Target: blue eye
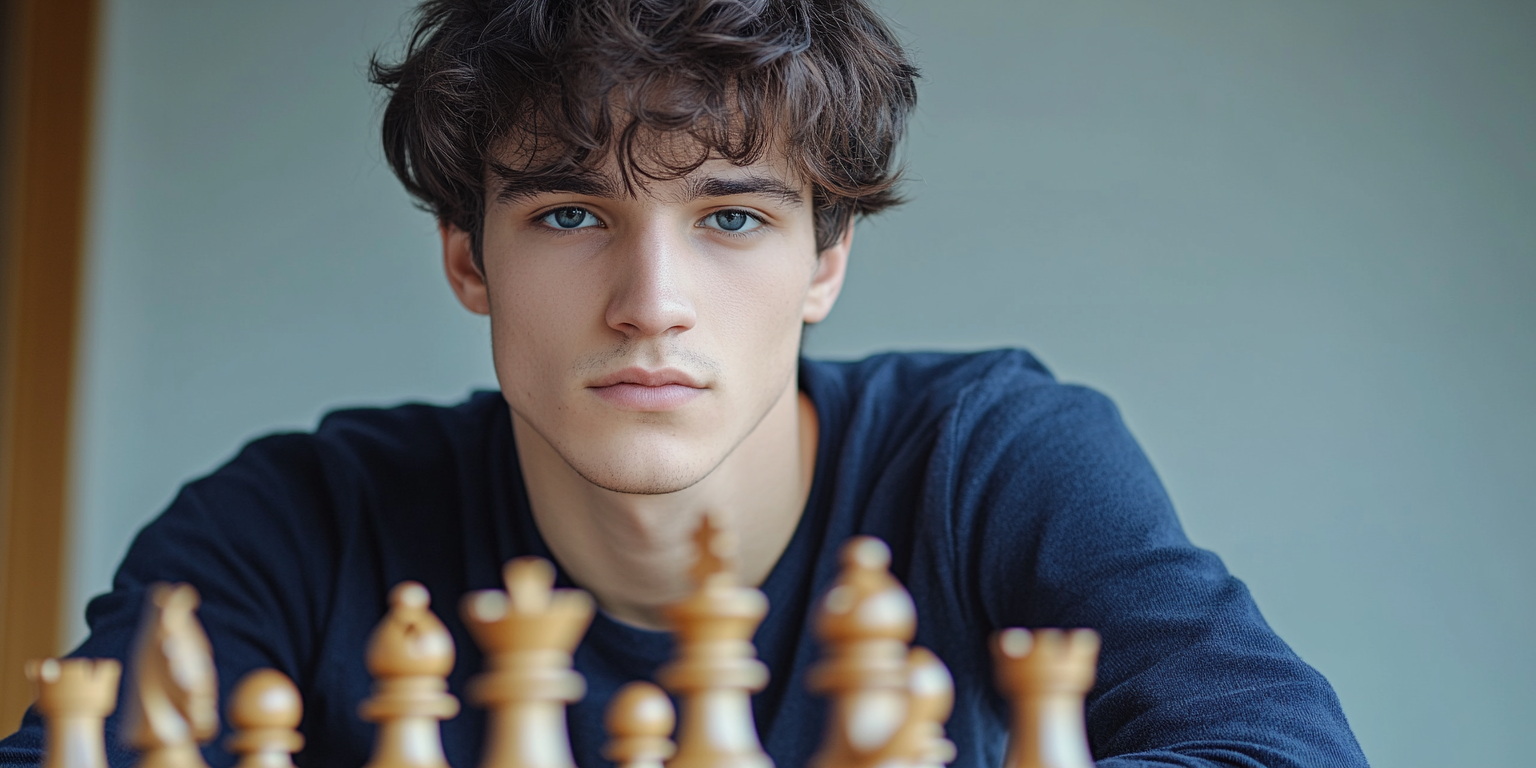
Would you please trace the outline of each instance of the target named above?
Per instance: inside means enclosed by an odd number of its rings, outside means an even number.
[[[600,225],[600,221],[591,213],[583,208],[569,207],[554,210],[541,219],[544,223],[557,229],[571,230],[596,226]]]
[[[706,217],[703,223],[706,227],[733,233],[747,232],[758,228],[762,222],[756,217],[744,211],[736,210],[724,210],[713,213]]]

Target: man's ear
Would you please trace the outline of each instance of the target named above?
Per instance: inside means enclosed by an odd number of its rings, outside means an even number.
[[[825,319],[832,309],[840,293],[846,273],[855,226],[851,218],[840,238],[831,246],[819,253],[816,272],[813,276],[803,307],[802,318],[805,323],[816,323]]]
[[[439,220],[439,230],[442,243],[444,269],[451,287],[461,304],[471,312],[482,315],[488,315],[490,310],[486,283],[481,269],[474,259],[472,238],[470,233],[449,222]]]

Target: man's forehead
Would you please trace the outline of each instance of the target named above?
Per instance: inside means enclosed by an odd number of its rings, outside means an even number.
[[[769,196],[786,205],[800,205],[808,201],[811,190],[781,152],[765,151],[759,159],[742,165],[713,153],[687,173],[674,177],[656,178],[631,164],[627,170],[610,153],[599,163],[581,165],[558,161],[542,167],[536,167],[537,156],[506,151],[488,164],[487,184],[494,199],[499,202],[511,202],[546,193],[568,193],[609,199],[634,199],[643,196],[667,202],[682,203],[704,198],[749,194]]]

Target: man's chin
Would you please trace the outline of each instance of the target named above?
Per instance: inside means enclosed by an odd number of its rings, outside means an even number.
[[[677,446],[658,445],[648,442],[628,445],[622,450],[607,450],[584,454],[555,448],[568,467],[584,480],[592,485],[614,493],[641,495],[659,495],[679,492],[694,486],[712,473],[724,459],[698,455],[692,451],[679,451]]]
[[[623,469],[607,468],[594,470],[571,464],[572,469],[587,482],[595,486],[614,493],[638,495],[662,495],[683,491],[701,481],[709,472],[680,472],[674,468],[654,471],[637,471],[632,467]]]

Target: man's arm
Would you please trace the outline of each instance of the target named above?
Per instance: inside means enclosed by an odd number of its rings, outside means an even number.
[[[112,591],[93,599],[86,613],[91,635],[70,656],[127,660],[149,586],[160,581],[191,583],[204,598],[198,615],[211,637],[223,701],[242,674],[256,667],[273,667],[302,684],[309,672],[304,643],[324,616],[324,591],[314,587],[334,583],[328,571],[335,532],[326,527],[327,516],[315,506],[327,497],[311,440],[302,436],[280,436],[256,441],[218,472],[185,486],[165,512],[140,532],[115,576]],[[30,709],[17,732],[0,743],[0,766],[36,766],[42,762],[43,722]],[[136,757],[122,743],[121,722],[129,675],[125,675],[116,712],[106,722],[106,742],[109,764],[121,768],[131,765]],[[233,760],[219,747],[204,752],[214,766]]]
[[[1097,682],[1088,700],[1086,727],[1101,768],[1180,766],[1350,767],[1367,765],[1329,684],[1279,639],[1265,622],[1243,584],[1228,573],[1218,557],[1190,544],[1154,471],[1107,398],[1086,389],[1055,385],[977,397],[976,430],[957,466],[989,478],[985,483],[956,483],[954,510],[972,510],[982,535],[967,538],[979,548],[974,593],[992,627],[1083,626],[1099,630],[1104,642]]]

